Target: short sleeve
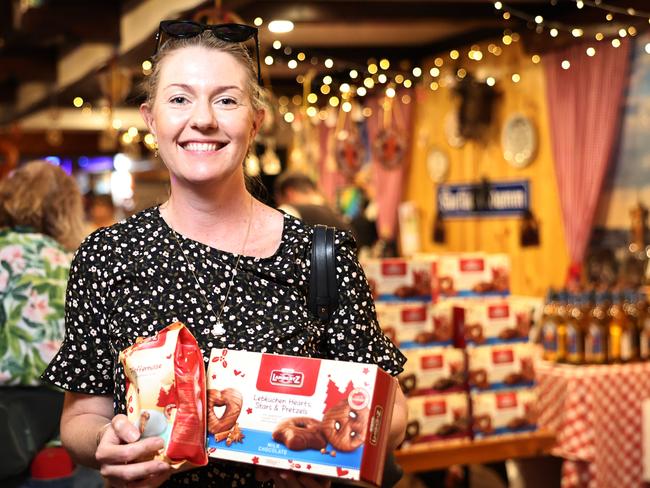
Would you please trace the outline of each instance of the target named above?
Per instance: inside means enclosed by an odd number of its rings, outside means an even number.
[[[99,257],[102,247],[97,235],[93,234],[82,243],[73,260],[67,285],[65,307],[65,336],[62,346],[43,374],[42,380],[69,391],[90,394],[108,395],[113,393],[113,367],[114,359],[111,351],[110,340],[104,307],[105,296],[99,263],[105,261]]]
[[[339,297],[339,306],[326,326],[324,344],[329,356],[340,360],[376,364],[392,375],[398,375],[402,370],[406,359],[396,346],[384,335],[378,324],[373,298],[365,275],[356,256],[356,244],[350,232],[336,231],[336,245],[337,277]]]

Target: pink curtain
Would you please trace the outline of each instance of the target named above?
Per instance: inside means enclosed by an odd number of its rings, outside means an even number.
[[[390,126],[402,135],[407,148],[399,168],[387,169],[373,157],[372,161],[373,169],[373,178],[378,208],[377,229],[381,238],[394,238],[397,230],[397,210],[403,194],[404,180],[407,174],[410,159],[412,116],[415,92],[406,90],[396,95],[392,106]],[[368,135],[371,147],[383,125],[384,113],[382,108],[383,98],[378,97],[368,101],[367,106],[372,109],[372,115],[368,119]],[[412,100],[407,105],[401,102],[402,94],[408,94]]]
[[[620,126],[624,94],[628,80],[630,42],[622,38],[622,45],[616,49],[608,42],[595,43],[596,55],[591,58],[585,54],[587,44],[576,44],[566,49],[547,54],[544,59],[551,130],[552,146],[566,239],[573,270],[582,263],[591,233],[593,221],[603,181]],[[564,60],[570,61],[570,69],[564,70],[561,65]]]

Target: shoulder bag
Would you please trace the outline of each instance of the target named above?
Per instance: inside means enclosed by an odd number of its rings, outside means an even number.
[[[312,242],[310,278],[310,283],[308,303],[310,312],[324,323],[327,323],[338,306],[338,294],[336,272],[335,228],[322,225],[315,225]],[[387,454],[384,466],[383,479],[381,488],[391,488],[403,477],[403,470],[397,463],[393,451]],[[334,483],[332,487],[344,486]]]

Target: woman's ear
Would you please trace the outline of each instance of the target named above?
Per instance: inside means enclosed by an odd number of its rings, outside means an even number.
[[[150,104],[146,102],[141,104],[139,108],[141,115],[149,130],[156,138],[156,132],[155,123]]]
[[[251,140],[253,140],[259,131],[260,128],[264,120],[265,115],[265,111],[264,109],[260,109],[254,114],[252,127],[251,134]]]

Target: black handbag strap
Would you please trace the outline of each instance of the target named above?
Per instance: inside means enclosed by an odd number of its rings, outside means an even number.
[[[331,316],[338,306],[338,294],[336,272],[335,241],[335,228],[322,225],[315,225],[313,235],[312,243],[309,300],[309,310],[322,321],[328,322]]]

